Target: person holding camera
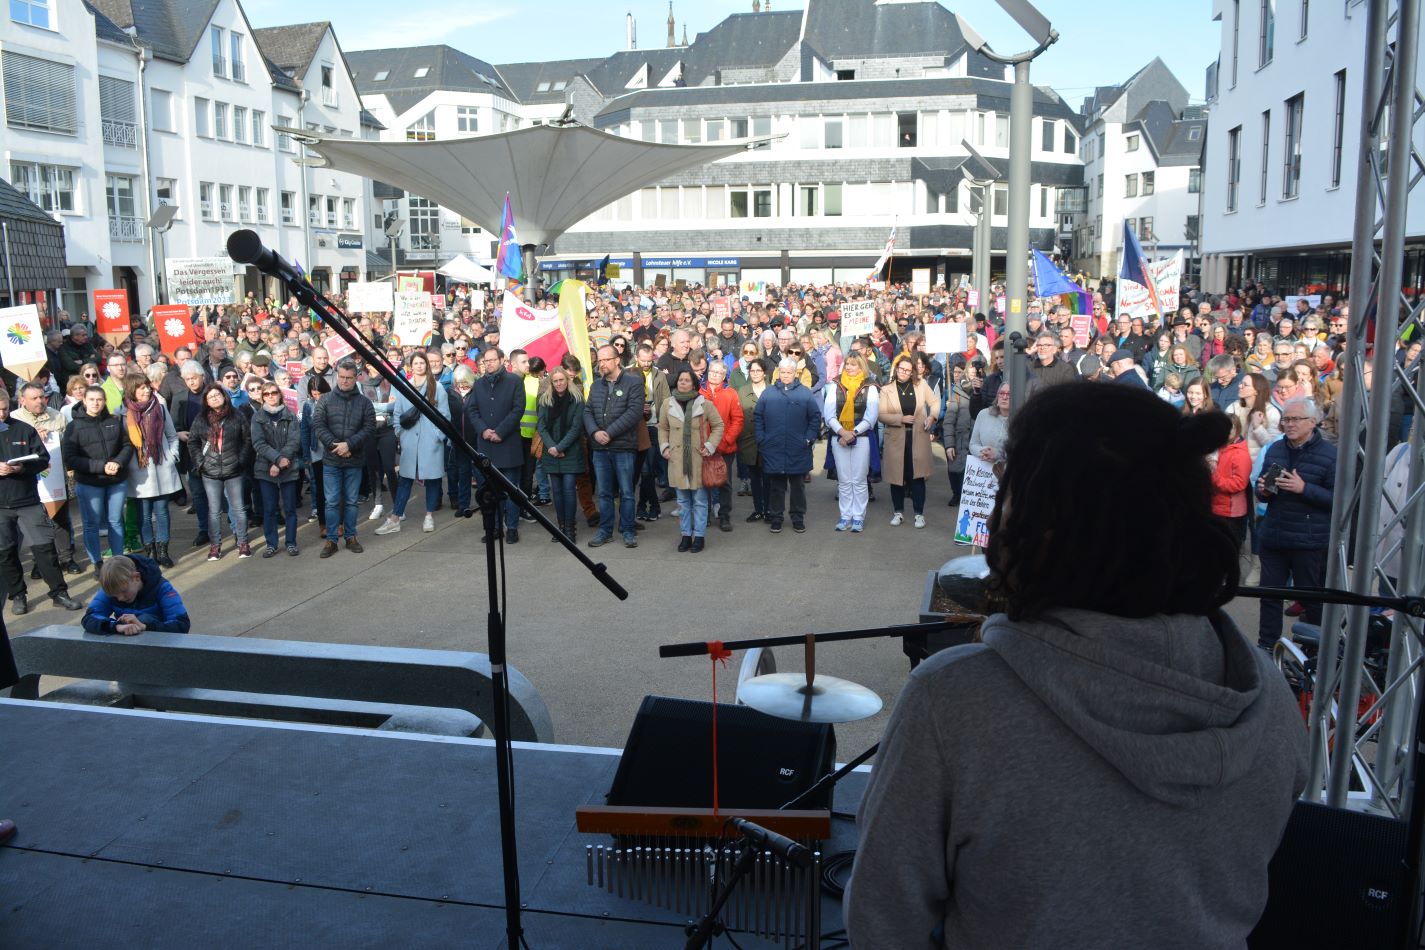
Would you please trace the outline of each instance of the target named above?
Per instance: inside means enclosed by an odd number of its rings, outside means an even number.
[[[1282,408],[1280,421],[1283,437],[1265,449],[1262,473],[1255,486],[1257,497],[1268,506],[1259,528],[1261,570],[1260,585],[1270,587],[1320,587],[1324,579],[1336,466],[1337,450],[1316,431],[1321,413],[1313,399],[1301,397],[1288,400]],[[1261,600],[1258,646],[1270,652],[1281,634],[1283,612],[1281,600]],[[1319,625],[1322,611],[1321,603],[1306,603],[1302,621]]]

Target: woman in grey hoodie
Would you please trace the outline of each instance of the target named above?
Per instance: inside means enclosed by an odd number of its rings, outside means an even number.
[[[1147,390],[1077,383],[1030,398],[1010,422],[1006,469],[989,529],[990,594],[1004,609],[984,621],[981,643],[944,650],[915,669],[894,708],[858,817],[861,841],[846,898],[847,929],[855,947],[1056,948],[1243,948],[1267,900],[1267,867],[1306,779],[1306,732],[1287,686],[1265,652],[1255,649],[1221,610],[1239,583],[1236,545],[1226,525],[1210,513],[1211,483],[1204,456],[1225,443],[1228,426],[1221,413],[1183,417]]]

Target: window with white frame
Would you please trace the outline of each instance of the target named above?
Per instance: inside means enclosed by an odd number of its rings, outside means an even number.
[[[1041,119],[1041,150],[1047,152],[1054,150],[1055,142],[1055,135],[1056,123],[1047,119]]]
[[[995,115],[994,138],[994,146],[1007,148],[1009,143],[1009,116],[1006,114],[997,114]]]
[[[132,81],[101,75],[98,79],[102,137],[105,145],[133,149],[138,149],[139,131],[135,85]]]
[[[210,39],[212,58],[213,75],[224,78],[228,77],[228,68],[227,51],[223,29],[214,25],[210,30]]]
[[[1284,123],[1284,160],[1282,198],[1295,198],[1299,193],[1301,171],[1302,129],[1304,102],[1304,93],[1300,93],[1285,102]]]
[[[218,215],[221,220],[236,220],[236,208],[233,199],[233,186],[229,184],[220,184],[218,189],[219,199]]]
[[[1334,78],[1335,96],[1335,105],[1333,127],[1333,143],[1331,165],[1331,188],[1339,187],[1342,179],[1342,163],[1344,139],[1346,98],[1346,70],[1337,71]]]
[[[457,116],[457,130],[464,134],[479,133],[479,124],[478,120],[479,112],[478,108],[473,106],[457,106],[456,110]]]
[[[254,110],[251,115],[251,144],[257,147],[266,147],[266,119],[265,112],[258,110]]]
[[[53,29],[53,0],[10,0],[10,19],[14,22],[45,29]]]
[[[214,185],[210,182],[200,182],[199,191],[199,205],[200,217],[206,220],[214,220]]]
[[[69,65],[5,50],[0,55],[3,66],[6,119],[8,126],[69,135],[76,135],[78,126],[75,67]]]
[[[418,79],[422,79],[427,77],[429,73],[429,67],[418,67],[413,73],[413,78]]]
[[[1263,204],[1267,201],[1271,123],[1271,113],[1269,109],[1261,114],[1261,144],[1259,190],[1259,204]]]
[[[1125,189],[1124,193],[1125,197],[1137,197],[1138,193],[1139,177],[1137,173],[1125,175]]]
[[[1237,126],[1228,132],[1228,163],[1227,178],[1226,211],[1233,212],[1238,209],[1238,205],[1241,175],[1241,126]]]
[[[823,147],[827,149],[839,149],[843,147],[843,119],[839,116],[834,117],[825,117],[824,122],[824,140]]]
[[[321,222],[321,196],[317,195],[308,195],[308,221],[309,225],[320,226]]]
[[[154,196],[156,205],[177,205],[177,180],[172,178],[156,178]],[[176,212],[175,219],[179,216]]]
[[[280,150],[286,152],[291,152],[295,149],[290,135],[284,132],[279,132],[277,138],[277,145]],[[285,128],[289,128],[293,127],[293,118],[289,115],[282,115],[279,120],[279,125]]]
[[[384,69],[376,72],[372,77],[372,81],[377,82],[383,82],[387,80],[389,76],[389,70]]]
[[[342,226],[347,229],[351,229],[355,227],[355,200],[351,198],[344,198],[342,201]]]
[[[229,138],[229,129],[228,122],[229,108],[228,104],[215,101],[213,105],[213,129],[215,138],[225,140]]]
[[[481,233],[481,227],[473,221],[462,216],[460,220],[461,222],[461,233],[464,235],[473,235]]]
[[[409,232],[412,250],[439,250],[439,208],[434,202],[412,195],[408,200]]]
[[[804,184],[799,186],[799,198],[795,210],[796,215],[804,217],[815,217],[819,215],[820,203],[820,186],[816,184]]]
[[[822,216],[842,216],[843,188],[842,183],[836,183],[824,183],[822,187]]]
[[[238,82],[246,82],[244,35],[233,31],[229,36],[230,41],[229,45],[231,60],[231,78]]]
[[[255,218],[258,223],[269,223],[270,190],[266,188],[257,188],[255,194]]]
[[[682,123],[682,130],[683,140],[685,143],[694,144],[700,143],[701,139],[702,123],[702,119],[684,119]]]
[[[136,202],[134,190],[134,180],[131,176],[108,174],[106,178],[106,205],[108,214],[111,220],[111,234],[114,227],[115,219],[119,219],[118,223],[121,234],[129,234],[135,230],[136,214]]]
[[[253,221],[252,186],[237,186],[237,219],[246,222]]]
[[[1230,88],[1235,88],[1237,83],[1240,41],[1240,30],[1241,0],[1232,0],[1232,31]]]
[[[336,106],[338,102],[337,92],[335,87],[334,68],[331,64],[322,64],[321,69],[321,77],[322,99],[323,104],[327,106]]]
[[[1077,148],[1078,142],[1078,137],[1066,124],[1064,130],[1064,146],[1063,151],[1067,154],[1073,154]]]
[[[239,143],[247,144],[249,129],[247,108],[240,106],[234,105],[232,118],[233,130],[233,140]]]
[[[327,227],[333,228],[339,226],[338,210],[339,202],[339,198],[335,196],[327,196],[325,200],[325,222]]]
[[[1008,187],[1007,183],[997,183],[993,185],[992,196],[992,216],[1000,216],[1007,215],[1008,211]]]
[[[281,191],[279,198],[280,204],[281,222],[285,225],[293,226],[297,224],[295,208],[296,208],[296,193],[291,191]]]
[[[411,141],[434,141],[436,137],[435,113],[433,109],[424,115],[414,123],[406,128],[406,140]]]
[[[76,203],[75,192],[76,169],[72,167],[24,162],[11,162],[11,182],[14,187],[45,211],[52,213],[73,213],[79,210]]]
[[[1309,0],[1300,0],[1299,39],[1305,40],[1308,36],[1309,16]]]
[[[210,120],[210,101],[202,97],[194,97],[194,115],[195,119],[194,130],[196,135],[202,137],[211,137]]]
[[[151,128],[156,131],[171,132],[175,131],[173,116],[173,97],[171,91],[154,88],[150,90],[150,99],[149,120]]]

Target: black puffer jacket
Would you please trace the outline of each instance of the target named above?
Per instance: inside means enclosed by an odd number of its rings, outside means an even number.
[[[225,480],[250,473],[251,439],[247,419],[236,409],[228,411],[217,428],[211,424],[206,413],[193,420],[188,443],[191,470],[205,478]]]
[[[106,487],[125,482],[128,475],[127,468],[134,451],[122,420],[103,409],[98,416],[90,416],[77,404],[72,421],[65,429],[61,445],[65,465],[75,472],[75,481],[80,484]],[[117,471],[114,475],[105,474],[104,469],[107,462],[117,462]]]
[[[584,423],[593,450],[636,451],[638,446],[638,427],[643,421],[644,384],[641,377],[625,372],[611,382],[601,376],[594,380],[584,407]],[[607,445],[601,445],[591,437],[598,431],[606,431],[611,439]]]

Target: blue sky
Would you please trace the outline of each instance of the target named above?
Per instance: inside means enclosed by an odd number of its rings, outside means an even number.
[[[637,20],[640,47],[661,46],[666,42],[667,0],[625,0],[621,3],[583,0],[527,0],[513,3],[488,0],[428,0],[407,6],[374,0],[307,0],[298,7],[284,0],[247,0],[243,6],[256,27],[327,19],[333,23],[344,50],[445,43],[492,63],[603,56],[625,47],[625,13],[632,12]],[[1211,19],[1211,0],[1168,0],[1160,5],[1140,0],[1037,0],[1036,4],[1060,32],[1060,41],[1036,60],[1032,75],[1034,83],[1052,86],[1075,105],[1096,86],[1121,82],[1156,55],[1162,58],[1196,102],[1202,99],[1205,67],[1217,56],[1220,33]],[[963,0],[944,4],[965,17],[998,51],[1017,52],[1030,46],[1027,36],[992,0]],[[690,40],[731,13],[751,11],[751,0],[673,0],[680,39],[685,22]],[[775,10],[802,9],[804,2],[776,0]],[[411,15],[392,19],[392,12],[404,9]]]

